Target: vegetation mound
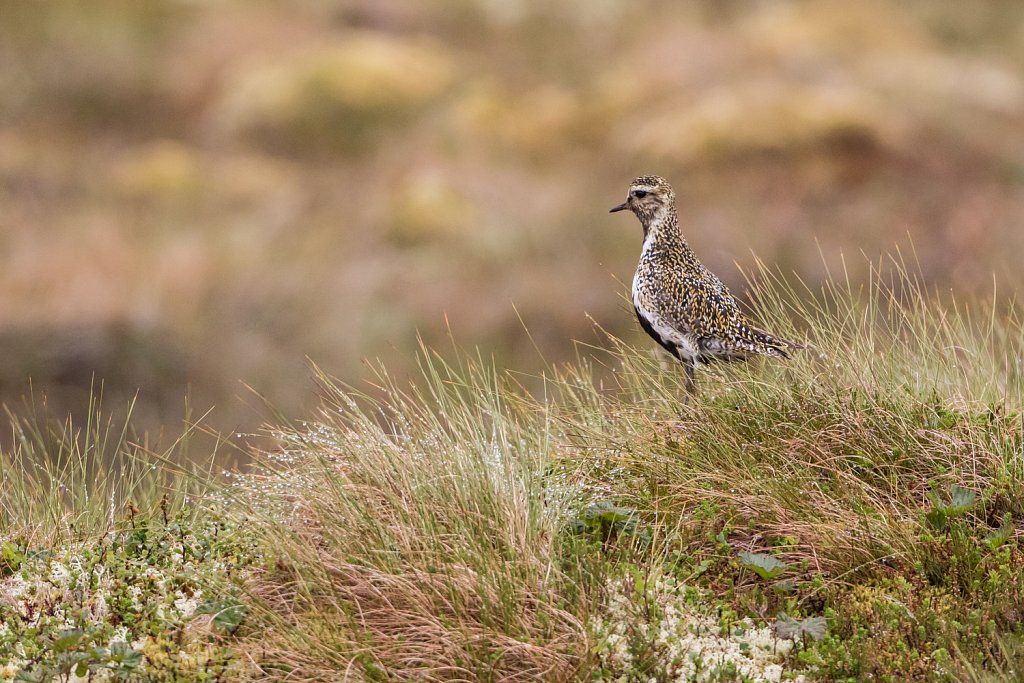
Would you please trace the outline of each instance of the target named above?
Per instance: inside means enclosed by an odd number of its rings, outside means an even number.
[[[180,470],[171,454],[146,456],[124,433],[102,442],[97,428],[47,441],[41,430],[22,429],[15,450],[3,454],[0,507],[0,677],[19,680],[617,680],[1013,680],[1022,633],[1024,499],[1021,323],[1016,308],[938,301],[899,268],[860,291],[837,278],[820,292],[801,291],[764,272],[754,287],[757,320],[810,346],[790,362],[708,368],[699,398],[683,405],[682,372],[613,339],[604,348],[580,346],[579,361],[530,377],[496,369],[477,354],[422,349],[420,378],[409,385],[391,379],[384,368],[364,391],[318,376],[324,401],[314,419],[270,428],[275,445],[258,451],[253,471],[227,478]],[[116,454],[123,469],[82,477],[104,452]],[[31,461],[57,463],[43,473]]]

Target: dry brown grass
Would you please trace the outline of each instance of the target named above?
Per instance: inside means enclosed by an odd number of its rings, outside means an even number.
[[[349,671],[356,678],[408,680],[568,680],[585,665],[588,645],[583,597],[568,584],[557,550],[560,518],[545,502],[541,486],[547,446],[544,434],[530,431],[529,411],[535,407],[499,390],[493,375],[475,373],[471,387],[435,358],[427,361],[431,399],[416,391],[408,395],[389,384],[393,404],[361,407],[322,376],[330,407],[323,411],[317,424],[280,433],[285,451],[266,463],[272,472],[241,487],[264,526],[277,563],[248,587],[268,628],[252,635],[257,669],[270,679],[288,674],[300,680],[327,680]]]

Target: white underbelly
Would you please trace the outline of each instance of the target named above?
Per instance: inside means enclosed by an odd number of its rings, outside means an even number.
[[[664,322],[658,314],[645,308],[640,302],[634,280],[632,296],[634,306],[639,314],[647,321],[654,333],[658,335],[664,342],[676,348],[680,357],[690,362],[695,362],[699,354],[699,347],[695,336],[683,333],[674,327]]]

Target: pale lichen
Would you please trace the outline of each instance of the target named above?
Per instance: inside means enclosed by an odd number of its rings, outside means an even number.
[[[793,648],[792,641],[777,638],[769,625],[756,625],[750,618],[740,619],[724,625],[708,611],[708,598],[692,588],[688,589],[669,577],[652,577],[642,581],[629,577],[610,581],[603,611],[591,623],[591,630],[598,642],[598,657],[607,680],[625,683],[650,680],[695,683],[733,677],[752,682],[777,683],[787,669],[787,656]],[[802,681],[804,677],[799,675],[791,680]]]

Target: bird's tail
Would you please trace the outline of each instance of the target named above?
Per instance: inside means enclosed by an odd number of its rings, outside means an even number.
[[[787,359],[790,357],[788,351],[804,349],[806,346],[797,342],[779,337],[759,329],[751,329],[752,335],[758,344],[763,346],[765,355],[775,356]]]

